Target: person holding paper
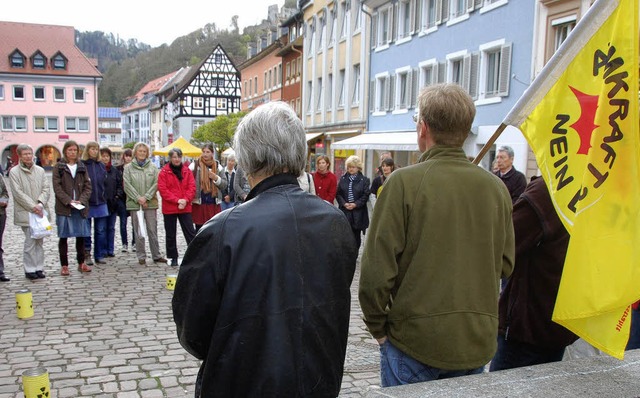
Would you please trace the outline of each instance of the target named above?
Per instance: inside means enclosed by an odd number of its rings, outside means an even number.
[[[61,276],[69,276],[68,247],[67,238],[76,238],[76,257],[78,264],[78,271],[85,273],[91,271],[91,267],[85,263],[85,238],[90,236],[91,229],[87,221],[89,210],[89,200],[92,190],[91,182],[85,164],[78,159],[79,147],[75,141],[71,140],[64,143],[62,158],[57,164],[52,173],[53,188],[55,195],[55,208],[59,242],[58,247],[61,266]]]

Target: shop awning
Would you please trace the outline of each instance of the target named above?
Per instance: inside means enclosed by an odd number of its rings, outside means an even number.
[[[324,134],[321,132],[319,133],[307,133],[306,136],[306,141],[308,142]]]
[[[365,133],[360,135],[336,142],[331,145],[331,150],[348,149],[371,150],[384,150],[407,151],[419,151],[417,141],[417,133],[413,131],[409,132],[387,132]]]

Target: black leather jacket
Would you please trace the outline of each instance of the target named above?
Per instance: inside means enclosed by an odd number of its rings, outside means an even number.
[[[173,312],[180,343],[190,353],[203,361],[196,385],[196,397],[310,396],[317,397],[336,397],[340,390],[347,342],[350,307],[350,287],[356,266],[357,250],[351,229],[344,215],[337,209],[315,196],[300,190],[295,176],[282,174],[267,178],[252,189],[245,203],[217,215],[205,224],[188,248],[181,266],[173,299]]]

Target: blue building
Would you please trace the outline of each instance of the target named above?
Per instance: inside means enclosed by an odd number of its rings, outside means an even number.
[[[535,0],[364,0],[363,4],[371,18],[371,51],[369,77],[369,96],[367,128],[364,134],[336,144],[333,148],[366,150],[367,171],[373,170],[377,165],[379,155],[384,151],[391,151],[396,162],[405,165],[415,163],[419,156],[416,140],[416,130],[412,117],[416,110],[416,97],[422,87],[443,82],[454,82],[465,88],[475,101],[477,113],[472,132],[463,147],[469,156],[475,156],[491,136],[532,80],[532,63],[535,9]],[[496,142],[496,146],[511,145],[515,152],[515,167],[523,171],[527,170],[528,144],[518,129],[509,126]],[[495,147],[481,164],[488,169],[495,154]]]

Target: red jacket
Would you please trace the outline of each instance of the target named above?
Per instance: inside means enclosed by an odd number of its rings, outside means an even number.
[[[170,168],[170,163],[167,163],[160,171],[158,177],[158,190],[162,198],[162,214],[192,213],[192,205],[191,203],[195,196],[196,189],[193,174],[189,169],[187,165],[182,164],[182,181],[179,181],[177,177]],[[187,202],[185,209],[178,209],[178,199],[185,199]]]
[[[326,174],[322,174],[318,172],[313,173],[313,180],[317,196],[326,201],[333,204],[336,196],[337,188],[337,179],[334,173],[328,170]]]

